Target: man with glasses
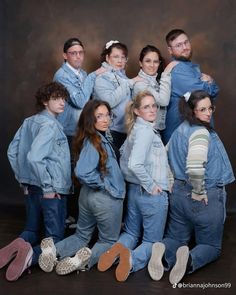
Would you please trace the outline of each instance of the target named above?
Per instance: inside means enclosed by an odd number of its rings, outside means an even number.
[[[167,144],[174,130],[179,126],[182,121],[180,115],[178,107],[180,97],[185,93],[189,91],[198,90],[204,90],[208,92],[210,96],[214,98],[219,93],[219,89],[212,77],[208,75],[201,72],[199,65],[191,63],[192,51],[191,44],[189,39],[187,35],[183,30],[179,29],[174,29],[169,32],[166,36],[166,40],[169,52],[173,59],[179,61],[172,71],[172,84],[170,102],[167,110],[166,123],[166,129],[162,133],[162,137],[164,144]]]
[[[59,82],[65,86],[68,91],[70,96],[65,104],[64,112],[57,117],[63,127],[65,133],[67,137],[69,145],[71,151],[72,145],[72,140],[75,133],[80,114],[83,108],[86,103],[90,98],[95,82],[96,76],[106,71],[106,70],[102,67],[91,73],[89,75],[81,68],[83,64],[85,54],[84,47],[81,41],[77,38],[70,38],[64,43],[63,52],[64,63],[62,65],[57,71],[54,76],[53,81]],[[77,202],[76,198],[68,198],[68,214],[66,222],[70,227],[74,226],[70,224],[76,221],[72,216],[77,216],[76,207],[77,209]],[[73,158],[71,155],[72,163],[72,171],[73,169]]]

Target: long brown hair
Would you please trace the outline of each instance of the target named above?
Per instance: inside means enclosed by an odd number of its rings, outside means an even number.
[[[96,119],[95,115],[95,111],[98,107],[103,105],[106,106],[111,115],[111,110],[110,106],[107,102],[99,100],[91,100],[87,102],[82,111],[78,122],[77,129],[73,142],[73,152],[75,161],[77,161],[83,146],[84,140],[87,138],[99,153],[99,169],[102,175],[104,175],[107,173],[106,164],[107,158],[107,154],[106,150],[102,147],[102,140],[95,128]]]

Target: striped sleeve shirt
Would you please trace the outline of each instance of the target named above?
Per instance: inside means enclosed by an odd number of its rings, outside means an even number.
[[[206,128],[201,128],[196,131],[190,136],[186,167],[186,172],[193,187],[192,192],[192,197],[200,200],[203,199],[207,199],[204,180],[205,172],[205,166],[207,161],[207,157],[209,144],[209,132]]]

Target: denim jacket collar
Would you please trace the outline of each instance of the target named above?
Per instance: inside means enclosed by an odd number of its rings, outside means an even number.
[[[61,130],[63,130],[63,127],[57,119],[56,117],[55,117],[51,114],[45,109],[46,110],[43,110],[40,114],[47,117],[56,123]]]
[[[138,75],[146,80],[148,80],[148,81],[156,84],[157,82],[156,80],[157,74],[152,76],[147,74],[146,74],[141,68],[138,74]]]
[[[154,122],[150,122],[145,120],[142,118],[138,116],[136,119],[135,125],[136,124],[142,125],[144,126],[148,126],[148,127],[153,129],[153,131],[156,131],[154,127],[155,127],[155,123]]]
[[[103,62],[102,64],[102,68],[103,66],[106,70],[107,69],[115,74],[116,74],[121,77],[126,77],[125,71],[124,69],[120,70],[118,70],[116,69],[106,62]]]

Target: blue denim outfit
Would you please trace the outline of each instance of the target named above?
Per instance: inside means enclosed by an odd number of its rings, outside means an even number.
[[[163,72],[161,76],[159,83],[156,79],[157,75],[152,76],[147,74],[142,70],[141,69],[137,75],[144,79],[143,81],[136,82],[133,89],[133,97],[135,97],[140,91],[144,91],[145,90],[151,92],[151,93],[154,97],[156,102],[160,107],[158,111],[158,115],[155,123],[155,127],[157,130],[161,130],[165,129],[165,124],[167,109],[170,100],[171,86],[171,75],[172,74]]]
[[[204,90],[208,92],[211,97],[215,97],[219,91],[218,87],[214,81],[211,83],[201,80],[201,73],[199,65],[193,63],[189,61],[180,61],[172,70],[171,75],[172,79],[171,84],[171,95],[170,102],[167,109],[166,124],[166,129],[162,133],[163,144],[167,144],[173,132],[182,122],[181,117],[179,111],[179,98],[189,91],[200,90]]]
[[[130,134],[124,144],[121,156],[121,168],[126,180],[128,181],[128,197],[127,212],[125,219],[124,231],[121,235],[118,241],[131,250],[132,262],[132,271],[137,271],[147,265],[151,255],[152,243],[162,240],[166,221],[168,206],[168,195],[166,191],[168,188],[168,165],[166,152],[159,135],[153,128],[154,124],[146,121],[139,117],[137,117],[135,124]],[[156,184],[164,190],[162,192],[152,196],[151,193]],[[137,247],[141,237],[142,243]]]
[[[92,248],[92,255],[89,262],[89,269],[98,262],[100,255],[112,246],[117,240],[119,236],[121,224],[123,205],[123,201],[125,194],[125,185],[123,177],[117,162],[115,154],[110,144],[104,136],[100,135],[102,139],[102,144],[106,151],[108,156],[106,164],[108,173],[102,177],[98,167],[99,163],[99,154],[95,148],[88,139],[85,139],[84,144],[75,168],[75,173],[82,186],[79,198],[79,215],[75,234],[56,244],[57,254],[62,258],[69,256],[73,256],[78,250],[85,246],[87,246],[91,239],[94,230],[97,225],[98,231],[98,240]]]
[[[131,90],[133,87],[134,82],[130,79],[128,79],[126,75],[124,70],[117,70],[115,69],[107,63],[103,61],[102,66],[108,70],[108,71],[96,77],[93,96],[95,98],[106,101],[110,104],[114,117],[113,121],[110,128],[111,132],[112,135],[118,137],[117,141],[119,142],[119,133],[126,133],[124,120],[125,114],[125,108],[127,104],[131,98]],[[114,140],[114,144],[119,148],[121,144],[116,144],[116,137]],[[113,134],[112,131],[116,131]]]
[[[95,72],[90,73],[88,76],[84,70],[80,69],[80,76],[76,75],[68,66],[65,62],[58,70],[55,74],[53,80],[62,84],[66,87],[70,95],[69,99],[65,106],[64,112],[58,116],[58,120],[63,125],[64,131],[67,136],[73,136],[75,133],[80,114],[84,106],[89,99],[92,93],[96,76]]]
[[[169,143],[168,155],[171,168],[175,178],[173,189],[170,198],[169,217],[165,237],[163,241],[166,247],[165,259],[167,263],[167,270],[171,268],[175,262],[176,251],[180,246],[188,244],[193,232],[195,238],[196,246],[189,252],[192,260],[191,268],[187,270],[190,273],[218,258],[220,254],[225,217],[225,210],[226,194],[224,186],[234,181],[233,171],[223,144],[215,132],[210,132],[210,138],[208,152],[208,159],[205,167],[206,171],[205,176],[205,184],[208,200],[208,206],[202,201],[198,201],[191,198],[192,191],[192,187],[185,172],[186,168],[186,159],[188,151],[188,142],[192,133],[199,128],[204,128],[199,126],[190,126],[187,122],[183,122],[176,130],[173,134]]]
[[[30,242],[33,247],[34,252],[32,264],[36,264],[40,253],[40,248],[37,244],[40,238],[41,214],[42,216],[45,229],[45,237],[53,237],[54,241],[56,242],[62,239],[64,234],[64,227],[66,204],[66,197],[64,195],[69,193],[71,185],[71,175],[69,146],[61,125],[54,116],[53,116],[45,110],[43,112],[25,119],[22,125],[17,132],[8,149],[8,157],[12,168],[18,181],[24,188],[26,193],[25,197],[26,207],[26,221],[24,230],[20,235],[25,241]],[[50,199],[42,198],[44,194],[53,192],[60,194],[57,198]]]

